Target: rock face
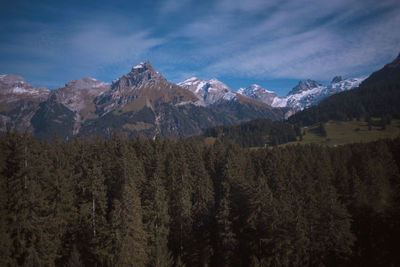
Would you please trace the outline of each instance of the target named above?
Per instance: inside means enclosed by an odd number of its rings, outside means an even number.
[[[108,90],[103,94],[95,99],[95,103],[101,108],[100,114],[105,114],[115,109],[122,108],[136,99],[141,98],[145,100],[147,106],[151,106],[165,102],[173,104],[178,104],[187,102],[191,103],[197,101],[197,98],[191,93],[177,85],[169,82],[158,72],[151,66],[150,62],[142,62],[132,68],[131,72],[114,81],[111,86],[110,90]]]

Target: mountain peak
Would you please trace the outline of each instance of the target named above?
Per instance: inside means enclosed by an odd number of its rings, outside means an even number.
[[[331,84],[336,83],[343,81],[343,80],[342,76],[336,76],[332,79]]]
[[[202,80],[196,77],[192,77],[178,84],[180,86],[190,91],[196,95],[199,100],[199,104],[207,106],[223,100],[229,101],[233,100],[237,100],[236,95],[227,85],[215,78],[213,78],[208,81]]]
[[[102,82],[102,81],[92,78],[87,77],[77,80],[73,80],[65,84],[65,87],[81,90],[82,89],[88,89],[102,87],[106,87],[111,84]]]
[[[147,71],[153,71],[155,72],[154,68],[151,65],[150,61],[145,61],[147,62],[141,62],[135,66],[133,66],[131,72],[137,73],[141,73]]]
[[[257,84],[253,84],[246,88],[241,88],[237,91],[238,93],[243,95],[254,99],[259,100],[269,105],[271,105],[273,101],[273,99],[278,96],[272,91],[267,90]]]
[[[13,84],[20,83],[24,83],[26,82],[24,78],[22,76],[11,74],[2,74],[4,75],[0,75],[0,81],[6,84]]]
[[[288,94],[289,95],[291,95],[306,91],[322,86],[318,82],[310,79],[305,80],[307,81],[299,81],[298,85],[293,88]]]

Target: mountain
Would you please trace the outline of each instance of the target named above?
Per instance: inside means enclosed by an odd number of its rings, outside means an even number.
[[[214,78],[208,81],[202,80],[196,77],[192,77],[178,84],[180,86],[190,91],[196,95],[198,99],[197,103],[198,105],[207,106],[220,102],[227,101],[237,100],[237,94],[233,91],[225,84]]]
[[[167,81],[164,77],[151,66],[150,62],[142,62],[132,68],[131,72],[114,81],[112,84],[110,89],[96,99],[95,102],[100,109],[99,113],[103,115],[114,109],[120,109],[128,104],[133,102],[137,99],[145,100],[146,106],[153,107],[161,103],[170,103],[174,105],[188,103],[192,103],[197,101],[197,97],[190,92],[175,84]]]
[[[241,88],[237,91],[238,93],[263,102],[269,105],[273,104],[273,100],[278,96],[272,91],[270,91],[263,88],[259,85],[255,84],[252,84],[252,85],[246,88]]]
[[[63,87],[56,90],[52,91],[52,97],[54,94],[54,100],[51,100],[63,105],[71,111],[74,112],[74,126],[73,133],[78,133],[81,125],[86,119],[96,117],[98,116],[95,114],[96,108],[93,99],[98,96],[102,94],[106,91],[110,89],[111,84],[103,82],[93,78],[85,78],[78,80],[74,80],[68,83]]]
[[[238,93],[261,101],[275,107],[284,107],[289,108],[295,112],[297,112],[309,107],[317,104],[327,97],[340,92],[352,89],[358,86],[365,78],[343,79],[339,76],[335,76],[329,85],[324,86],[315,81],[311,80],[301,81],[288,93],[286,97],[279,97],[272,91],[267,90],[258,85],[253,85],[247,88],[242,88],[238,90]]]
[[[232,90],[225,84],[214,78],[208,81],[202,80],[196,77],[192,77],[178,84],[179,85],[195,94],[198,99],[194,104],[201,106],[205,106],[215,111],[230,121],[228,124],[236,124],[235,121],[245,121],[257,118],[268,118],[276,120],[282,119],[289,109],[284,108],[273,108],[269,105],[257,99],[254,99],[239,93]]]
[[[313,80],[308,80],[304,82],[300,81],[298,85],[291,90],[286,97],[280,98],[278,97],[273,100],[272,106],[277,107],[288,107],[297,112],[309,107],[317,104],[321,101],[327,97],[340,92],[352,89],[358,86],[364,79],[364,78],[347,79],[343,80],[340,76],[336,76],[328,86],[324,86]]]
[[[309,108],[297,113],[288,120],[294,123],[300,123],[304,125],[309,125],[318,122],[322,122],[330,120],[350,120],[352,119],[367,120],[371,117],[387,117],[400,118],[400,54],[394,61],[386,65],[381,69],[372,74],[359,85],[359,87],[352,90],[346,91],[346,80],[335,83],[333,85],[340,85],[344,82],[344,86],[335,86],[331,85],[331,88],[342,92],[333,95],[323,100],[317,105]],[[357,84],[361,81],[355,79],[347,83],[349,87]]]
[[[199,79],[193,80],[191,86],[188,80],[180,85],[169,82],[147,62],[143,62],[131,68],[130,72],[115,80],[110,84],[91,78],[84,78],[66,83],[64,87],[50,91],[45,88],[36,88],[28,84],[22,77],[14,75],[2,75],[0,79],[1,92],[0,113],[0,130],[4,132],[7,126],[23,131],[27,130],[40,139],[51,139],[55,134],[66,140],[71,140],[74,136],[91,139],[99,135],[106,137],[116,133],[122,136],[141,136],[152,137],[158,134],[171,137],[187,136],[201,133],[204,129],[217,125],[232,125],[256,118],[283,119],[286,109],[282,108],[274,108],[262,102],[240,95],[218,80],[203,81]]]
[[[30,121],[39,107],[40,103],[48,98],[50,91],[44,87],[37,88],[27,83],[23,77],[11,74],[4,75],[0,75],[0,131],[5,131],[7,127],[20,130],[20,131],[29,130],[33,130]]]

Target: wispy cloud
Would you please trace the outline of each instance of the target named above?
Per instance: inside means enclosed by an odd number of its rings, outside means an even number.
[[[337,74],[348,76],[365,75],[378,68],[398,54],[400,50],[400,33],[397,29],[400,24],[400,4],[398,0],[270,0],[206,0],[202,1],[186,0],[158,0],[151,3],[133,1],[120,6],[111,4],[105,0],[99,0],[94,4],[78,4],[73,1],[67,5],[57,1],[50,5],[44,1],[34,5],[26,0],[7,3],[9,10],[0,10],[0,55],[0,72],[21,74],[38,85],[47,85],[54,88],[70,80],[88,76],[110,81],[129,71],[130,67],[139,61],[150,59],[155,67],[170,80],[178,82],[193,75],[206,79],[216,77],[232,81],[239,79],[250,80],[284,79],[288,80],[309,78],[327,81]]]
[[[311,78],[326,80],[335,74],[356,75],[368,71],[397,54],[400,49],[400,32],[395,30],[396,25],[400,25],[400,5],[394,1],[385,1],[378,3],[370,1],[297,1],[271,2],[263,5],[257,1],[223,1],[206,17],[193,22],[182,29],[182,35],[197,40],[198,46],[197,53],[213,57],[213,62],[204,68],[204,72],[220,75],[231,75],[261,78]]]
[[[145,58],[151,49],[163,43],[164,39],[151,36],[151,31],[147,29],[138,30],[131,32],[121,32],[106,24],[82,21],[77,24],[68,25],[64,32],[60,32],[60,28],[49,25],[36,25],[31,32],[24,32],[12,34],[10,39],[0,45],[0,53],[12,59],[0,62],[0,67],[9,71],[34,76],[46,73],[51,77],[46,79],[46,84],[52,87],[57,84],[61,86],[60,80],[81,78],[83,76],[103,76],[104,72],[112,71],[116,73],[129,70],[130,66]]]

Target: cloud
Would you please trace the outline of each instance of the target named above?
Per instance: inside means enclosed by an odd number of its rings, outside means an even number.
[[[191,0],[165,0],[161,2],[159,8],[159,12],[164,15],[179,11],[180,10],[191,3]]]
[[[303,79],[308,78],[326,80],[337,74],[348,76],[367,75],[397,55],[400,49],[400,33],[397,29],[400,24],[400,3],[396,0],[330,0],[206,0],[202,1],[182,0],[166,0],[151,4],[144,2],[128,3],[121,8],[104,0],[99,0],[96,4],[78,5],[76,0],[67,5],[55,1],[51,6],[44,2],[40,5],[15,5],[9,12],[1,11],[0,23],[5,26],[0,28],[0,72],[13,72],[35,81],[37,85],[48,84],[52,87],[61,86],[69,80],[89,76],[107,81],[114,79],[129,71],[130,66],[147,59],[168,79],[178,82],[193,75],[206,79],[217,77],[222,80],[249,79],[259,80],[274,79]]]
[[[65,28],[58,25],[40,24],[31,23],[31,31],[16,32],[11,34],[8,40],[0,45],[0,55],[7,55],[8,59],[1,62],[0,67],[2,69],[29,77],[42,77],[47,75],[48,79],[43,79],[41,85],[46,83],[52,88],[61,86],[70,79],[77,79],[83,76],[109,76],[110,73],[116,75],[129,71],[129,67],[144,59],[150,50],[164,42],[162,38],[152,37],[150,29],[125,31],[129,22],[125,21],[118,30],[110,25],[96,22],[89,20],[70,24]],[[20,24],[30,23],[19,21]],[[122,22],[121,17],[117,21]]]
[[[400,23],[400,5],[394,1],[384,1],[377,3],[370,1],[303,1],[286,1],[277,6],[274,2],[262,5],[257,1],[228,1],[222,1],[209,16],[193,22],[183,28],[181,34],[190,39],[196,40],[197,46],[195,53],[213,58],[213,62],[203,69],[205,75],[215,74],[220,76],[227,75],[241,77],[270,78],[310,78],[326,80],[337,74],[350,75],[357,75],[364,74],[391,57],[396,55],[400,49],[400,32],[395,30]]]

